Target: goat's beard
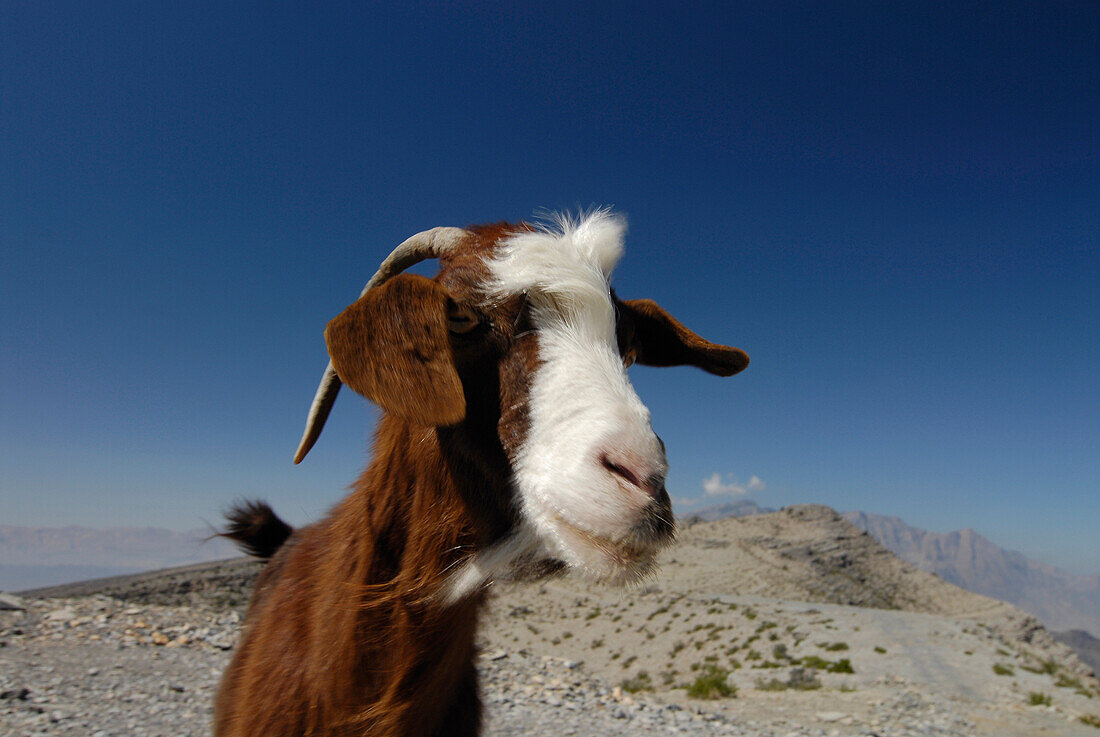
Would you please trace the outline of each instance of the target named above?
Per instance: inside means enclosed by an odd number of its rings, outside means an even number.
[[[543,525],[550,528],[544,539],[550,555],[563,561],[565,567],[599,583],[614,585],[628,585],[643,581],[657,569],[657,553],[672,543],[675,533],[675,525],[667,494],[662,494],[663,499],[656,500],[643,509],[639,520],[623,535],[616,537],[602,535],[586,527],[568,520],[562,514],[553,514],[543,518]]]
[[[444,602],[453,603],[475,593],[495,581],[533,581],[574,572],[601,584],[625,587],[638,586],[658,570],[657,554],[674,541],[675,525],[667,494],[662,493],[661,498],[653,502],[625,539],[613,541],[560,520],[550,535],[541,534],[530,521],[525,522],[508,537],[468,558],[451,573],[441,593]]]

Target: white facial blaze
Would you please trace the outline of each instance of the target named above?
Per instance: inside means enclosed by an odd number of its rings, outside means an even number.
[[[530,381],[528,434],[513,463],[515,481],[528,525],[547,553],[600,578],[630,577],[649,564],[647,555],[638,560],[630,537],[653,500],[647,492],[609,471],[603,458],[630,466],[642,480],[651,475],[663,477],[666,469],[663,451],[650,426],[650,414],[629,383],[616,342],[615,313],[608,285],[611,273],[621,255],[625,222],[604,210],[574,220],[558,217],[555,228],[513,235],[500,243],[496,257],[487,263],[495,279],[489,294],[497,298],[526,293],[537,335],[540,364]]]

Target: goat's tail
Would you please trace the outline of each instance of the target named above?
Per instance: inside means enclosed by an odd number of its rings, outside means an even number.
[[[230,539],[245,553],[263,559],[270,559],[293,532],[293,528],[277,516],[267,503],[260,501],[249,501],[245,500],[236,503],[228,510],[225,516],[228,522],[226,529],[217,535]]]

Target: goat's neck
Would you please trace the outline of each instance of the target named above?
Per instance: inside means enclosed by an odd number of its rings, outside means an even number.
[[[506,535],[510,524],[506,501],[507,473],[494,467],[492,456],[471,446],[470,435],[460,428],[439,430],[412,427],[388,417],[381,421],[375,437],[375,456],[350,495],[328,519],[331,556],[322,563],[328,575],[344,582],[342,597],[325,602],[325,592],[318,592],[331,627],[333,649],[343,662],[332,670],[344,674],[336,680],[351,686],[342,696],[348,704],[365,699],[377,715],[404,713],[409,720],[417,709],[423,709],[426,720],[440,704],[417,704],[419,698],[408,694],[432,694],[446,702],[446,694],[470,687],[475,680],[473,660],[477,613],[482,597],[478,593],[451,604],[440,595],[448,575],[468,556]],[[395,678],[402,685],[395,692]]]
[[[378,427],[374,447],[375,455],[347,502],[355,508],[355,525],[364,524],[370,535],[357,535],[364,547],[358,557],[369,562],[362,582],[372,586],[390,583],[410,594],[428,596],[448,570],[467,557],[504,537],[513,524],[507,489],[509,481],[506,461],[498,443],[487,447],[475,440],[486,436],[461,425],[454,428],[421,428],[385,416]]]

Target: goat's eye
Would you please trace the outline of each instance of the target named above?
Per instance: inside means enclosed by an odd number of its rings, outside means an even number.
[[[633,347],[623,353],[622,360],[624,367],[628,368],[634,364],[637,357],[637,352]]]
[[[480,317],[477,312],[468,306],[456,304],[451,304],[448,308],[448,325],[450,332],[457,334],[465,334],[474,330],[480,323]]]

